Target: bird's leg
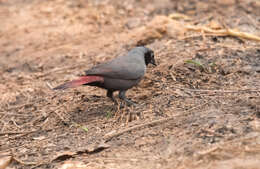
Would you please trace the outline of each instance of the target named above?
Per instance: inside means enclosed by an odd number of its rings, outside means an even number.
[[[129,105],[133,105],[136,104],[132,101],[126,98],[125,94],[126,92],[126,90],[121,90],[123,91],[119,91],[119,98],[126,102],[129,107]]]
[[[118,104],[116,100],[117,99],[114,99],[113,95],[113,91],[109,90],[107,92],[107,97],[108,97],[117,105]]]

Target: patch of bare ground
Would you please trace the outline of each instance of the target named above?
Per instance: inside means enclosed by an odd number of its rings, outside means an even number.
[[[257,169],[260,163],[260,51],[258,39],[260,35],[260,2],[251,0],[243,1],[236,0],[204,1],[193,0],[185,1],[150,1],[146,0],[108,1],[59,0],[51,1],[27,0],[19,1],[15,0],[7,1],[0,0],[0,94],[0,167],[19,168],[149,168],[213,168],[234,169],[238,168]],[[147,74],[138,87],[132,89],[126,94],[139,104],[134,107],[127,107],[120,109],[107,99],[103,90],[92,87],[82,87],[61,92],[53,92],[51,88],[65,81],[75,78],[94,65],[110,59],[128,50],[137,45],[146,45],[154,50],[158,66],[148,68]]]

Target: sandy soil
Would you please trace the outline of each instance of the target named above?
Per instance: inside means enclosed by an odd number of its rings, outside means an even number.
[[[199,27],[203,26],[215,30],[230,28],[255,35],[260,37],[260,0],[213,0],[207,1],[191,0],[187,1],[175,0],[150,1],[146,0],[135,1],[131,0],[122,1],[110,0],[12,0],[8,1],[0,0],[0,114],[0,165],[10,168],[53,168],[134,169],[157,169],[185,169],[189,168],[200,169],[258,169],[260,162],[260,42],[235,36],[229,36],[212,33],[191,31],[188,26]],[[137,45],[145,45],[154,50],[158,67],[149,66],[146,76],[139,85],[128,92],[127,96],[139,104],[134,107],[119,109],[105,96],[105,91],[94,87],[81,87],[63,92],[50,90],[54,86],[75,78],[94,65],[108,60],[126,52]]]

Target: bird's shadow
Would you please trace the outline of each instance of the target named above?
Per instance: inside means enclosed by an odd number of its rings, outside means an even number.
[[[119,104],[115,104],[110,100],[107,99],[109,98],[105,98],[98,96],[94,95],[91,97],[84,97],[82,98],[82,102],[77,104],[77,106],[72,108],[69,112],[69,121],[79,124],[97,122],[95,121],[105,119],[107,120],[112,119],[116,121],[125,121],[121,119],[127,118],[127,115],[135,114],[139,116],[140,116],[141,113],[144,105],[129,106],[124,102],[120,102],[120,100],[117,100]],[[136,110],[138,110],[138,113],[136,113]]]
[[[70,119],[72,121],[76,123],[88,123],[94,121],[95,121],[98,119],[111,118],[115,113],[118,109],[117,105],[115,105],[112,103],[107,103],[107,101],[103,100],[105,101],[99,101],[99,103],[91,104],[82,104],[79,106],[71,110]]]

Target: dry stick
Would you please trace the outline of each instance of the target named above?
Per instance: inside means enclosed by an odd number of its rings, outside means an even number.
[[[185,27],[189,30],[203,32],[213,34],[220,36],[232,36],[246,39],[258,41],[260,42],[260,37],[249,33],[243,32],[238,31],[233,29],[228,29],[228,28],[226,29],[216,30],[203,26],[199,27],[199,26],[186,25]]]
[[[12,158],[13,160],[23,165],[35,165],[38,163],[34,162],[25,162],[19,159],[13,155]]]
[[[169,120],[173,120],[176,116],[174,116],[169,118],[157,120],[143,124],[138,125],[127,128],[116,133],[111,134],[107,135],[104,136],[105,143],[106,142],[107,142],[111,140],[112,138],[122,135],[124,133],[137,129],[141,128],[146,126],[153,125],[169,121]]]
[[[22,136],[27,135],[25,134],[29,134],[40,131],[45,131],[46,132],[57,129],[58,128],[60,127],[53,127],[55,128],[48,129],[38,130],[26,131],[22,131],[18,132],[20,131],[14,132],[0,132],[0,136],[5,135],[10,135],[23,134]]]
[[[1,131],[0,136],[5,135],[10,135],[23,134],[28,134],[33,133],[37,131],[40,131],[38,130],[34,130],[30,131],[26,131],[14,132],[2,132]]]
[[[156,120],[143,124],[138,125],[127,128],[120,131],[116,133],[111,134],[107,134],[104,136],[104,140],[106,140],[103,142],[107,142],[111,140],[112,138],[117,137],[127,132],[131,131],[144,127],[152,125],[156,125],[162,123],[168,122],[168,121],[172,120],[181,115],[183,115],[186,113],[180,113],[180,114],[169,117],[164,119]],[[184,112],[188,113],[192,110],[196,109],[205,105],[208,104],[209,101],[205,103],[194,107]]]
[[[207,90],[193,89],[188,89],[188,90],[196,92],[209,92],[224,93],[236,93],[247,92],[251,93],[252,92],[260,92],[260,90],[252,90],[248,89],[247,91],[247,89],[243,90],[231,91],[233,90]]]
[[[194,92],[214,92],[218,93],[216,92],[221,93],[232,93],[247,92],[260,92],[260,89],[251,89],[235,90],[215,90],[199,89],[192,89],[186,88],[176,87],[175,85],[175,88],[183,90],[186,90]]]
[[[7,115],[11,115],[20,116],[27,117],[31,117],[31,115],[21,114],[14,113],[6,112],[0,112],[0,114]]]

